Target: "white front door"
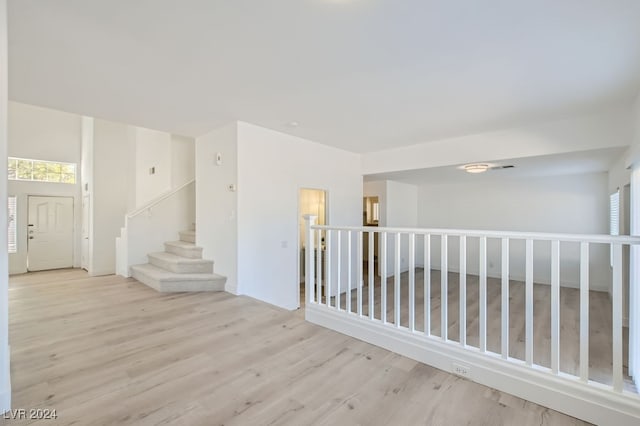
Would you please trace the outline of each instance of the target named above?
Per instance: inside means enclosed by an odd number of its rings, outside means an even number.
[[[69,197],[28,196],[28,271],[34,271],[64,268],[73,267],[73,232],[74,228],[73,207],[73,198]]]

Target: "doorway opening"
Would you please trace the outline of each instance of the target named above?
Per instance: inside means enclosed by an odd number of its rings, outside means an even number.
[[[323,225],[327,224],[327,191],[320,189],[301,188],[299,191],[298,204],[299,231],[298,246],[299,259],[298,262],[298,279],[299,285],[296,289],[298,300],[298,307],[301,307],[305,300],[305,267],[306,239],[306,233],[304,215],[311,214],[317,216],[316,224]],[[321,253],[322,265],[324,265],[324,241],[321,241]],[[313,247],[314,254],[317,254],[317,247]],[[322,283],[316,283],[316,285],[322,285]]]
[[[36,271],[67,268],[73,267],[73,260],[74,244],[73,240],[74,228],[74,197],[34,196],[28,196],[27,261],[27,271]]]
[[[379,196],[363,197],[363,226],[370,227],[375,227],[379,226],[380,216],[379,212],[380,208]],[[363,264],[362,266],[364,271],[369,271],[368,266],[369,260],[368,256],[369,250],[369,232],[363,232]],[[374,255],[374,273],[377,277],[380,274],[378,265],[379,243],[378,239],[379,233],[374,233],[373,239],[374,243],[374,247],[373,251]]]

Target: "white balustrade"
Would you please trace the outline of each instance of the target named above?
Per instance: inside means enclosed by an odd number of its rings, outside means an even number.
[[[623,270],[622,246],[640,245],[640,238],[624,236],[531,233],[442,229],[318,226],[310,216],[306,235],[308,247],[317,246],[317,250],[307,250],[306,262],[306,306],[344,315],[344,320],[363,321],[384,327],[390,332],[422,337],[425,346],[435,344],[454,345],[461,350],[533,371],[536,375],[547,374],[551,380],[567,380],[594,389],[622,395],[628,394],[623,367],[623,324],[622,320]],[[612,311],[610,348],[611,360],[611,377],[596,383],[590,375],[589,341],[590,313],[590,286],[597,255],[602,257],[604,247],[612,249],[613,267],[610,274]],[[579,310],[578,336],[576,353],[567,355],[561,334],[563,315],[560,303],[566,304],[564,289],[568,265],[573,265],[579,297],[571,309]],[[537,309],[534,317],[534,289],[548,293],[550,306],[546,320]],[[523,285],[524,312],[510,312],[510,293],[518,288],[518,282]],[[496,302],[487,300],[489,294],[500,303],[500,328],[488,327],[489,301],[495,308]],[[510,318],[523,315],[523,340],[510,339]],[[440,294],[431,294],[432,268],[439,266]],[[440,310],[440,336],[431,336],[433,309]],[[542,339],[535,340],[534,333],[540,334],[540,317],[547,325],[545,346],[538,347]],[[448,304],[455,304],[455,297],[458,302],[457,325]],[[566,358],[576,359],[576,366],[568,368],[563,363]],[[546,276],[547,290],[538,290],[542,276]],[[478,299],[469,301],[475,306],[472,312],[467,300],[472,294]],[[451,292],[456,274],[458,294]],[[367,253],[363,253],[363,237],[367,238]],[[439,238],[440,245],[431,246],[433,237]],[[457,338],[451,332],[453,326],[459,330]],[[368,285],[368,295],[363,298],[363,288]],[[421,272],[422,283],[415,286]],[[542,359],[546,360],[542,366],[535,362]],[[387,314],[391,307],[394,313],[390,318]],[[541,353],[543,347],[548,351],[547,356]],[[356,248],[352,248],[354,235]]]

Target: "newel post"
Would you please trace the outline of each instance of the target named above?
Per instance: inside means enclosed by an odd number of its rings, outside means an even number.
[[[314,302],[314,292],[315,284],[314,286],[315,273],[314,252],[315,254],[314,230],[311,228],[315,225],[317,217],[316,215],[308,214],[304,215],[306,236],[305,241],[305,287],[306,303],[307,305]]]

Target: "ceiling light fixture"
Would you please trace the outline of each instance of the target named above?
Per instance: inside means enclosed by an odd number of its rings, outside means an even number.
[[[474,174],[486,172],[486,171],[491,167],[487,164],[475,163],[477,164],[468,164],[463,166],[463,168],[466,172],[470,173],[474,173]]]
[[[292,121],[288,123],[287,124],[288,127],[292,127],[294,128],[299,127],[299,122],[295,121]]]

